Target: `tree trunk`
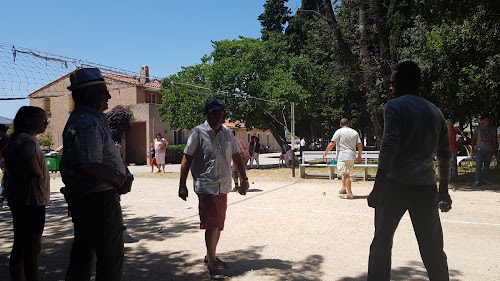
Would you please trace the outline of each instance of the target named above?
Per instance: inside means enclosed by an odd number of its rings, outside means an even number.
[[[361,86],[361,90],[365,93],[367,100],[367,108],[371,117],[375,134],[378,140],[382,139],[383,132],[381,123],[382,115],[380,111],[380,98],[379,93],[375,87],[375,76],[373,70],[373,61],[371,57],[368,45],[368,41],[366,31],[367,19],[367,12],[366,7],[368,3],[362,0],[359,4],[358,14],[358,21],[360,38],[359,42],[360,48],[360,58],[363,77],[363,83]],[[377,141],[377,148],[380,148],[380,141]]]
[[[269,126],[269,130],[270,129],[273,136],[276,140],[282,149],[282,150],[287,151],[287,140],[285,139],[284,132],[285,129],[282,124],[281,124],[266,112],[264,111],[263,113],[264,119]]]
[[[390,33],[387,24],[387,15],[388,11],[387,8],[390,3],[388,0],[373,0],[373,4],[376,22],[376,26],[378,35],[380,52],[380,68],[382,77],[384,81],[384,89],[387,95],[387,100],[393,99],[394,97],[393,93],[389,89],[389,84],[391,73],[391,57],[389,41],[389,35]]]
[[[367,98],[368,106],[367,106],[373,125],[374,133],[377,137],[377,147],[379,148],[383,133],[383,121],[382,112],[380,109],[380,97],[379,93],[375,87],[375,82],[376,78],[373,71],[375,69],[371,57],[368,46],[368,41],[366,32],[367,16],[366,6],[370,0],[360,0],[359,10],[360,52],[360,56],[359,61],[354,55],[344,38],[340,27],[336,19],[331,0],[323,0],[324,10],[319,11],[305,10],[299,10],[296,14],[307,14],[316,16],[326,21],[332,30],[336,41],[346,65],[346,69]],[[381,61],[379,64],[381,75],[384,80],[384,88],[389,99],[392,98],[392,94],[389,90],[389,81],[391,73],[390,62],[389,33],[386,22],[388,0],[372,0],[374,5],[374,10],[381,51],[380,56]]]

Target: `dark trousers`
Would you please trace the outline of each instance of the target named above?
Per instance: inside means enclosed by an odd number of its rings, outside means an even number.
[[[379,281],[390,280],[391,266],[391,255],[394,233],[404,213],[408,210],[410,215],[414,230],[418,243],[421,257],[427,270],[429,280],[434,281],[449,280],[448,268],[446,255],[443,250],[443,235],[437,205],[438,196],[436,185],[424,186],[411,186],[392,183],[385,186],[382,192],[382,198],[375,209],[375,234],[370,249],[368,275],[368,280],[374,280]]]
[[[118,195],[112,190],[94,193],[91,193],[80,199],[76,200],[69,195],[66,195],[66,199],[69,203],[69,207],[74,225],[74,242],[72,246],[70,257],[70,264],[67,271],[66,280],[78,280],[87,281],[91,279],[93,261],[97,258],[96,269],[96,281],[114,281],[121,280],[124,258],[123,229],[123,221],[121,208]]]

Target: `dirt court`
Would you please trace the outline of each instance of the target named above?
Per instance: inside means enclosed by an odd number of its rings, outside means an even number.
[[[248,172],[251,184],[249,193],[245,196],[234,193],[229,194],[226,227],[222,234],[218,249],[219,257],[230,264],[224,271],[227,280],[366,280],[369,247],[374,232],[373,221],[374,210],[367,206],[366,198],[374,182],[353,182],[354,200],[340,199],[338,193],[340,182],[321,179],[303,179],[290,177],[290,169],[274,169],[252,170]],[[178,173],[155,174],[137,173],[132,192],[122,197],[122,204],[126,228],[125,239],[126,257],[123,280],[210,280],[203,262],[205,252],[204,231],[200,230],[197,212],[197,198],[191,187],[187,203],[177,197]],[[499,256],[500,252],[500,217],[498,213],[500,201],[500,186],[489,186],[482,190],[473,190],[466,184],[457,184],[457,191],[450,191],[453,201],[453,209],[448,213],[441,213],[445,246],[452,280],[500,280]],[[59,175],[53,175],[51,180],[52,202],[47,209],[47,219],[40,261],[42,280],[63,280],[68,261],[73,232],[65,201],[59,191],[62,184]],[[406,213],[396,232],[393,249],[392,280],[428,280],[426,272],[421,261],[411,223]],[[13,238],[11,215],[6,207],[0,210],[0,280],[9,280],[8,260]]]

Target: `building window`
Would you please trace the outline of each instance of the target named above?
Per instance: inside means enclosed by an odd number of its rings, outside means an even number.
[[[178,145],[179,144],[184,144],[185,142],[185,140],[184,135],[182,130],[178,131],[174,131],[174,144]]]
[[[145,96],[146,100],[144,101],[147,103],[154,103],[152,104],[160,103],[160,99],[158,95],[157,97],[157,93],[147,92],[146,91]]]
[[[269,146],[270,146],[270,135],[268,134],[266,134],[266,145]]]
[[[44,98],[43,101],[43,109],[45,110],[46,114],[50,115],[51,111],[50,104],[50,98]]]

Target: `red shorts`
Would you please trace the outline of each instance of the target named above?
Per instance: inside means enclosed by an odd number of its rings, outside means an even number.
[[[223,230],[226,215],[227,205],[227,194],[220,194],[216,195],[206,194],[198,194],[199,200],[200,229],[216,229]]]
[[[156,167],[157,164],[156,159],[154,156],[151,162],[151,165],[155,165]]]

